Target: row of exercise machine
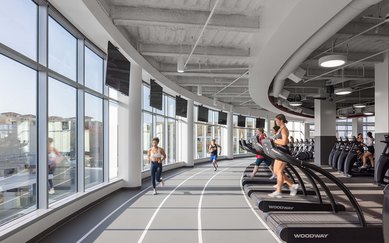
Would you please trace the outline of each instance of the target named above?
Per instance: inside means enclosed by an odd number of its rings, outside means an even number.
[[[368,161],[366,168],[363,168],[361,158],[362,154],[367,150],[364,145],[358,142],[355,136],[350,140],[346,137],[344,139],[340,138],[334,145],[330,153],[328,162],[330,166],[342,174],[348,177],[365,175],[370,176],[374,176],[374,182],[377,184],[387,184],[389,181],[389,150],[389,135],[385,135],[385,140],[380,142],[385,143],[385,147],[376,163],[375,169],[372,165],[371,161]]]
[[[389,219],[389,187],[385,189],[385,205],[383,211],[383,224],[380,220],[364,214],[357,200],[347,187],[337,178],[326,170],[311,163],[299,159],[280,150],[271,139],[263,139],[261,145],[256,138],[247,141],[241,139],[240,144],[242,148],[250,152],[286,162],[287,166],[285,172],[293,182],[299,184],[299,189],[296,196],[292,197],[272,198],[267,193],[274,191],[274,180],[269,180],[270,170],[266,167],[260,167],[260,171],[253,177],[242,177],[242,185],[245,191],[260,212],[260,215],[268,225],[271,230],[282,240],[288,242],[351,242],[355,243],[364,242],[384,242],[384,236],[389,243],[389,229],[383,230]],[[344,194],[354,210],[348,209],[336,199],[328,186],[328,182],[335,184]],[[253,165],[246,167],[245,173],[251,172]]]

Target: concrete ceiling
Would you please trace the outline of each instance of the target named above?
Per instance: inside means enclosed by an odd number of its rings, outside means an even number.
[[[260,107],[253,102],[248,92],[248,75],[243,75],[248,69],[252,62],[251,48],[253,35],[260,30],[260,17],[264,0],[224,0],[219,2],[211,19],[188,62],[184,73],[177,73],[177,63],[180,56],[187,59],[216,1],[212,0],[99,0],[99,1],[116,26],[129,41],[155,68],[172,81],[196,94],[199,86],[203,95],[210,98],[216,97],[219,101],[237,106],[250,106],[260,109]]]
[[[374,106],[374,65],[383,61],[383,55],[378,55],[362,61],[360,60],[373,55],[389,48],[389,24],[385,23],[365,33],[360,35],[360,33],[384,21],[387,13],[389,13],[389,1],[385,0],[368,8],[330,37],[311,53],[307,59],[299,65],[302,68],[306,71],[302,82],[296,83],[287,78],[284,88],[290,92],[289,100],[293,100],[300,95],[303,99],[303,107],[313,108],[313,97],[329,97],[326,88],[330,86],[334,86],[334,88],[345,87],[352,87],[353,91],[350,95],[342,96],[333,96],[339,110],[343,114],[347,113],[352,115],[363,111],[353,109],[352,105],[358,103],[364,103],[370,106]],[[318,58],[333,53],[343,53],[347,55],[348,63],[359,62],[344,69],[343,76],[341,69],[308,82],[304,82],[304,80],[309,80],[332,70],[327,68],[323,68],[318,65]],[[315,94],[312,86],[318,87],[319,94]]]

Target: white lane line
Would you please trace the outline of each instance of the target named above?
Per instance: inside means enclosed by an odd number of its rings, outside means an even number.
[[[187,181],[193,177],[206,171],[206,170],[210,170],[210,168],[207,168],[195,174],[194,174],[183,181],[178,185],[168,194],[155,211],[148,223],[143,232],[141,236],[138,241],[138,243],[142,243],[151,225],[160,209],[166,201],[176,190],[178,188]]]
[[[138,196],[151,188],[151,185],[138,193],[126,201],[122,204],[116,209],[108,215],[97,224],[81,238],[76,242],[79,243],[80,243],[85,239],[92,233],[102,224],[115,213],[128,203],[138,197]],[[167,179],[171,178],[178,175],[189,171],[186,171],[182,172],[182,171],[177,173],[176,173],[166,178]]]
[[[257,218],[262,224],[269,232],[274,238],[277,242],[282,243],[282,242],[275,234],[267,225],[260,217],[257,212],[256,212],[252,206],[252,205],[249,201],[246,194],[245,193],[242,185],[243,173],[240,180],[240,185],[242,193],[246,201],[246,202],[249,206],[252,211]]]
[[[212,180],[215,177],[222,172],[230,168],[226,168],[218,172],[210,178],[204,186],[202,191],[201,194],[198,206],[198,241],[199,243],[203,243],[202,230],[202,225],[201,212],[203,197],[205,191],[208,185]]]

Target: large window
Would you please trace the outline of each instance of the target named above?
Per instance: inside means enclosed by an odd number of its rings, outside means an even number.
[[[352,119],[337,119],[336,122],[336,137],[338,138],[343,137],[341,138],[347,137],[351,137],[352,135]]]
[[[147,160],[147,154],[148,150],[151,146],[152,138],[154,137],[158,137],[160,141],[159,146],[165,149],[167,157],[164,163],[166,164],[175,163],[177,160],[177,143],[176,139],[177,129],[177,120],[175,114],[175,109],[176,103],[175,98],[166,94],[163,94],[163,103],[162,110],[155,109],[150,106],[150,89],[145,83],[143,86],[142,110],[143,116],[143,130],[142,140],[143,148],[143,157],[142,166],[143,170],[149,169],[149,164]]]
[[[363,136],[366,141],[367,136],[367,132],[372,132],[374,138],[375,130],[375,118],[374,116],[370,116],[368,117],[363,117]]]
[[[37,85],[37,72],[10,59],[0,54],[0,95],[1,99],[0,106],[0,179],[1,183],[0,192],[0,225],[36,209],[37,205],[37,137],[36,119],[37,113],[36,107],[37,95],[36,87]]]
[[[194,158],[197,159],[205,158],[211,156],[208,152],[208,147],[210,144],[212,139],[215,139],[217,144],[221,145],[222,147],[221,151],[221,155],[226,155],[226,145],[225,140],[226,132],[222,132],[227,129],[226,126],[218,125],[218,111],[209,110],[208,117],[208,123],[200,122],[195,122],[194,132],[195,138],[195,148],[196,150],[194,154]],[[197,114],[198,110],[197,105],[194,110],[195,112],[194,116],[197,120]]]
[[[118,123],[118,105],[115,97],[108,98],[108,88],[103,85],[104,63],[105,54],[90,42],[70,23],[56,12],[55,8],[50,8],[43,4],[38,8],[33,0],[3,0],[0,6],[0,28],[4,34],[0,36],[0,126],[0,225],[22,216],[38,208],[43,210],[69,196],[101,183],[117,176],[118,172],[117,149]],[[38,63],[37,54],[48,57],[48,63]],[[47,174],[37,180],[37,174],[47,170]],[[38,43],[38,33],[45,33],[47,29],[47,36],[40,36]],[[108,168],[109,172],[104,178],[103,168]],[[39,140],[47,140],[47,144],[37,144]],[[47,187],[47,191],[38,191],[43,185]],[[84,178],[79,178],[82,170],[84,167]],[[38,15],[50,13],[41,17],[38,25]],[[104,151],[108,151],[110,156],[105,156]],[[37,201],[48,202],[37,205]],[[104,131],[105,126],[109,131]]]
[[[77,115],[76,98],[76,89],[57,80],[50,78],[49,80],[48,113],[48,135],[49,139],[48,148],[49,148],[48,155],[48,189],[50,201],[55,201],[67,196],[76,191],[76,164],[77,166],[76,153],[77,144],[76,137],[76,119]],[[62,108],[66,106],[66,109]]]
[[[295,139],[305,139],[305,130],[304,123],[295,121],[289,121],[286,125],[289,131],[289,136],[291,136]]]

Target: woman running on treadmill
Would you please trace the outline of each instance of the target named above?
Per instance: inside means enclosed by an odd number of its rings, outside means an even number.
[[[222,149],[220,145],[218,144],[216,144],[216,140],[214,139],[212,139],[211,144],[209,146],[209,151],[211,155],[211,159],[213,167],[214,167],[214,171],[216,171],[218,167],[217,161],[218,153],[218,147],[220,148],[219,155],[221,154],[221,149]]]
[[[362,164],[361,169],[365,169],[366,167],[367,159],[369,159],[373,168],[375,166],[374,155],[375,151],[374,146],[374,139],[371,132],[368,132],[367,135],[366,145],[368,149],[369,150],[365,152],[362,157]]]
[[[284,171],[287,165],[284,161],[276,160],[274,162],[274,171],[277,176],[277,185],[276,190],[268,196],[273,197],[282,198],[281,188],[284,182],[287,184],[290,190],[290,195],[293,196],[297,195],[298,184],[293,184],[290,178],[286,176]],[[288,122],[283,114],[277,115],[275,120],[280,129],[276,135],[274,140],[274,144],[279,147],[278,148],[286,153],[291,154],[288,146],[289,140],[288,141],[289,132],[285,124]]]
[[[149,162],[150,166],[151,178],[153,189],[153,195],[157,195],[156,185],[156,181],[162,183],[159,185],[164,186],[164,182],[161,176],[162,172],[162,164],[163,160],[165,160],[166,156],[165,152],[163,148],[158,147],[159,139],[158,137],[154,137],[152,141],[152,148],[149,149],[148,152],[147,158]]]
[[[250,175],[250,177],[254,177],[257,172],[258,172],[260,164],[263,162],[267,165],[272,172],[272,170],[271,166],[272,160],[269,158],[265,158],[264,156],[256,154],[256,160],[255,165],[253,171]],[[257,133],[258,142],[261,143],[264,138],[266,138],[266,134],[264,133],[264,129],[262,128],[258,128]]]

